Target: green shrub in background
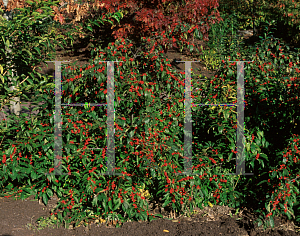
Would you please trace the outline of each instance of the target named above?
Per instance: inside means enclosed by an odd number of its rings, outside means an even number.
[[[287,34],[292,37],[295,37],[295,41],[299,43],[300,27],[300,6],[299,2],[292,0],[245,0],[241,1],[233,0],[221,0],[219,4],[220,5],[219,9],[221,11],[229,16],[234,13],[238,15],[239,21],[239,30],[253,29],[253,21],[256,27],[256,28],[265,27],[265,23],[275,21],[276,28],[281,30],[285,29]]]
[[[29,99],[24,94],[25,91],[29,91],[31,89],[39,91],[46,86],[53,85],[53,83],[50,83],[48,77],[40,74],[35,70],[38,64],[45,61],[47,56],[48,59],[53,57],[53,50],[57,44],[61,46],[61,44],[64,40],[61,35],[56,35],[55,30],[49,30],[53,24],[48,17],[52,15],[53,11],[49,6],[56,4],[49,2],[41,2],[37,4],[32,3],[31,7],[20,9],[16,9],[13,13],[13,19],[8,21],[1,16],[0,23],[1,21],[0,28],[1,33],[0,42],[0,66],[1,72],[0,77],[1,81],[0,90],[0,97],[1,105],[0,110],[2,110],[3,106],[8,104],[11,98],[16,96],[14,95],[25,97],[25,100]],[[8,85],[9,81],[9,75],[11,75],[13,70],[18,72],[18,76],[13,79],[13,85],[18,89],[11,92]],[[36,11],[40,8],[44,9],[41,13]],[[1,9],[1,15],[3,15],[3,11]],[[6,49],[11,48],[10,52]],[[11,66],[9,67],[9,62],[11,62]],[[42,21],[45,17],[46,21]]]

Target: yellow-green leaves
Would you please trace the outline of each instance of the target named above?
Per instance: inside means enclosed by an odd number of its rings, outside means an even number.
[[[1,64],[0,67],[0,76],[2,83],[4,83],[3,70],[3,68]]]

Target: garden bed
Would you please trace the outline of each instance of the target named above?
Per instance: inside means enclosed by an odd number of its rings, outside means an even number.
[[[299,235],[298,227],[285,216],[276,216],[274,222],[275,228],[264,230],[262,226],[258,227],[254,222],[257,218],[257,214],[251,209],[244,207],[241,209],[235,209],[224,206],[217,205],[210,207],[206,207],[202,210],[195,208],[195,214],[189,216],[172,213],[170,205],[162,209],[162,200],[152,201],[147,200],[151,209],[149,213],[156,214],[162,214],[164,219],[160,219],[149,222],[126,222],[119,228],[115,228],[116,222],[108,222],[106,226],[103,219],[97,217],[93,220],[88,222],[88,227],[81,226],[76,228],[71,224],[70,229],[66,229],[60,226],[59,228],[48,228],[51,224],[51,219],[50,210],[55,206],[59,199],[55,195],[45,207],[40,201],[34,200],[32,196],[24,201],[4,198],[0,198],[1,203],[0,208],[2,214],[0,220],[0,233],[6,235],[31,235],[34,228],[45,227],[38,232],[37,235],[81,235],[86,234],[93,235],[97,235],[101,234],[106,235],[154,235],[163,235],[167,234],[172,235],[255,235]],[[63,53],[59,52],[56,59],[67,60],[73,61],[79,59],[81,66],[88,63],[90,48],[83,44],[79,45],[76,50],[84,53],[86,57],[79,56],[75,53],[67,50]],[[170,50],[166,53],[166,57],[172,62],[172,66],[180,72],[185,72],[184,63],[173,63],[176,60],[199,60],[190,53],[186,53],[187,50],[182,53],[175,50]],[[210,79],[216,74],[217,70],[207,70],[203,63],[192,63],[193,72],[194,70]],[[53,63],[50,63],[48,68],[42,64],[42,72],[53,74],[54,69]],[[194,43],[199,46],[206,46],[206,43],[200,40],[195,40]],[[40,216],[45,216],[45,220],[38,223],[34,223]],[[30,110],[23,109],[22,112],[30,115]],[[251,37],[248,33],[244,38]],[[30,107],[30,102],[24,106]],[[31,113],[36,115],[38,110]],[[166,94],[162,94],[162,98]]]

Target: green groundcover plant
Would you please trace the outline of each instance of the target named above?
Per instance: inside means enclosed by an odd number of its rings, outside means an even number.
[[[284,214],[291,218],[295,218],[296,203],[299,199],[298,185],[299,131],[291,121],[299,119],[299,99],[297,95],[299,88],[299,56],[292,52],[277,39],[265,35],[258,44],[244,52],[231,50],[223,51],[220,57],[221,64],[217,75],[210,81],[192,83],[192,87],[201,88],[192,94],[193,103],[236,104],[236,88],[237,66],[236,61],[255,61],[244,65],[245,79],[245,156],[246,170],[255,174],[250,178],[243,175],[238,176],[226,174],[235,172],[236,136],[236,107],[193,107],[193,173],[198,175],[175,175],[184,171],[183,151],[184,131],[184,85],[185,73],[178,73],[170,68],[170,62],[164,56],[162,48],[156,41],[158,36],[172,39],[170,31],[157,34],[152,38],[143,38],[142,52],[139,59],[132,54],[133,44],[128,40],[122,39],[109,44],[107,48],[95,48],[89,66],[75,69],[71,66],[62,66],[62,103],[106,103],[107,85],[107,64],[99,61],[122,61],[114,63],[115,97],[115,145],[116,149],[115,162],[115,172],[123,174],[108,176],[102,174],[106,171],[106,107],[62,107],[62,128],[63,152],[62,165],[65,175],[44,175],[54,171],[53,141],[54,121],[53,113],[55,101],[53,94],[54,90],[47,88],[35,94],[37,102],[46,101],[40,108],[40,113],[30,120],[20,119],[18,125],[3,121],[12,138],[1,142],[2,154],[0,184],[7,196],[17,196],[23,198],[32,195],[43,200],[45,205],[55,192],[61,200],[53,212],[58,222],[68,224],[99,216],[107,220],[118,220],[120,224],[128,219],[137,220],[151,220],[155,217],[148,214],[149,207],[145,197],[140,190],[148,190],[149,195],[146,199],[163,198],[163,206],[170,204],[174,210],[181,213],[196,206],[200,208],[209,203],[238,207],[246,203],[249,198],[255,199],[260,207],[261,217],[259,223],[274,226],[273,217],[278,214]],[[281,141],[284,147],[278,151],[271,138],[266,138],[276,126],[277,121],[286,129]],[[180,26],[182,34],[190,27]],[[166,92],[167,98],[160,98],[161,92]],[[100,151],[88,149],[96,147],[104,148]],[[195,45],[188,45],[189,50],[193,49]],[[207,95],[204,99],[203,92]]]

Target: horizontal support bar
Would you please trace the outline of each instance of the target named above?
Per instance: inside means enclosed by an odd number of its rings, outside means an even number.
[[[204,107],[204,105],[217,106],[237,106],[237,104],[192,104],[193,106],[197,106],[195,105],[199,106],[203,105]]]
[[[103,106],[108,104],[97,104],[89,103],[91,104],[85,103],[87,104],[62,104],[60,105],[69,106]]]

